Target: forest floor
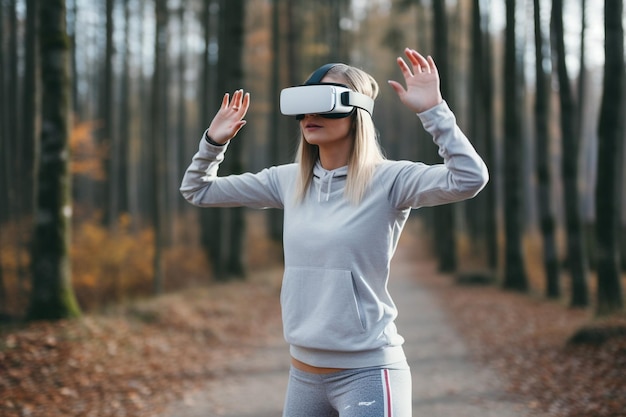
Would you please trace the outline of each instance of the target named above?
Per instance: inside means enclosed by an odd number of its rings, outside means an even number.
[[[0,417],[35,416],[56,417],[159,416],[170,404],[194,401],[190,395],[224,373],[231,364],[251,354],[280,325],[279,294],[281,268],[252,272],[247,281],[213,285],[128,304],[70,321],[35,323],[0,327]],[[561,303],[504,291],[492,286],[465,286],[456,284],[452,276],[433,274],[414,278],[434,295],[454,327],[463,338],[476,362],[492,369],[505,381],[505,389],[521,400],[525,407],[540,414],[558,417],[625,417],[626,411],[626,317],[598,320],[587,310],[571,310]],[[588,327],[612,331],[592,331],[584,343],[573,343],[571,338],[579,329]],[[414,262],[423,262],[423,256],[415,258]]]

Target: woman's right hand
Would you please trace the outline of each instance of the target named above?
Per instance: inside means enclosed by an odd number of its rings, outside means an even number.
[[[438,70],[433,59],[429,56],[426,58],[413,49],[405,48],[405,54],[411,66],[410,66],[400,57],[397,58],[397,62],[405,80],[406,86],[406,90],[399,82],[393,81],[388,82],[398,95],[402,103],[416,113],[420,113],[429,109],[437,105],[443,101],[439,87],[440,83]]]
[[[247,122],[243,120],[249,107],[250,99],[249,93],[244,93],[242,88],[234,92],[230,101],[228,92],[224,95],[221,106],[211,123],[208,129],[207,133],[211,140],[219,144],[224,144],[234,137]]]

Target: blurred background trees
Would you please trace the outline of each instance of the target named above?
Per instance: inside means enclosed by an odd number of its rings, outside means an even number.
[[[281,264],[282,212],[223,209],[198,210],[184,202],[177,191],[183,173],[224,93],[243,88],[252,94],[248,124],[231,147],[222,174],[252,171],[293,160],[298,124],[278,113],[279,89],[300,83],[322,63],[344,61],[374,74],[382,89],[373,114],[387,157],[437,163],[436,148],[422,130],[416,117],[403,108],[385,81],[402,77],[394,61],[406,45],[434,57],[442,74],[442,89],[459,122],[489,166],[492,181],[476,199],[458,204],[413,212],[444,272],[482,271],[508,289],[545,293],[550,298],[565,298],[572,305],[608,313],[622,310],[625,212],[623,208],[624,74],[624,14],[622,0],[590,4],[583,0],[351,0],[308,2],[297,0],[68,0],[64,2],[69,76],[66,90],[71,119],[67,135],[71,181],[71,245],[66,248],[74,291],[82,308],[88,310],[125,299],[218,280],[244,278],[248,270]],[[59,243],[44,244],[36,231],[39,223],[37,192],[54,174],[41,178],[47,124],[43,99],[49,93],[44,77],[49,73],[39,55],[46,11],[37,0],[4,0],[0,2],[0,315],[23,318],[36,287],[50,282],[33,267],[49,253],[63,249]]]

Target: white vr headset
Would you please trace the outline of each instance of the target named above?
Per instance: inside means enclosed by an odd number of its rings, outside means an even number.
[[[328,118],[341,118],[350,116],[356,108],[361,108],[372,114],[375,100],[368,96],[354,91],[342,84],[330,83],[322,83],[321,80],[335,64],[326,64],[315,71],[304,85],[282,89],[280,97],[280,107],[282,115],[295,116],[299,120],[303,118],[305,114],[316,114]]]

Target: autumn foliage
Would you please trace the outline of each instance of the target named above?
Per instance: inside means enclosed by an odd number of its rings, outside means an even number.
[[[118,302],[152,295],[154,240],[154,233],[150,227],[137,231],[131,230],[129,216],[122,216],[115,231],[111,231],[95,218],[77,225],[73,228],[71,249],[72,281],[76,296],[83,310],[90,311]],[[197,246],[182,243],[166,249],[164,254],[167,273],[166,290],[180,289],[192,285],[211,282],[210,268],[204,254]],[[1,255],[7,295],[6,304],[2,307],[3,313],[15,317],[22,317],[27,306],[30,284],[28,279],[19,279],[20,275],[28,277],[29,255],[25,247],[19,249],[3,241]],[[3,237],[9,238],[15,235],[18,225],[6,226]]]

